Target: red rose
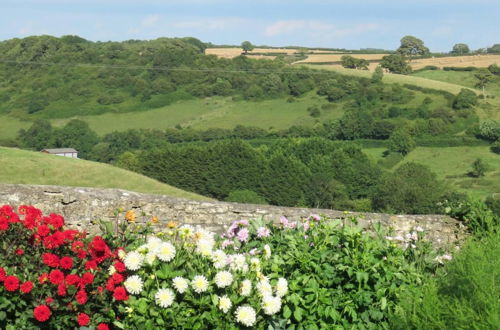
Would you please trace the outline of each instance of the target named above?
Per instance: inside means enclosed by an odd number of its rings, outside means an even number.
[[[48,275],[47,273],[43,273],[39,276],[38,280],[40,284],[41,284],[45,283],[48,279]]]
[[[56,270],[52,270],[49,274],[49,279],[52,284],[57,285],[61,284],[64,280],[65,277],[63,272],[57,269]]]
[[[20,287],[21,292],[25,294],[26,294],[32,291],[33,287],[33,283],[30,281],[26,281],[28,282],[24,282]]]
[[[59,258],[57,255],[50,253],[45,253],[42,255],[43,263],[45,264],[50,267],[51,267],[55,268],[59,266]]]
[[[87,272],[83,274],[82,278],[82,282],[85,284],[89,284],[93,283],[94,279],[94,275],[91,273]]]
[[[66,269],[71,269],[73,266],[73,259],[70,257],[63,257],[62,259],[61,257],[60,264],[61,268]]]
[[[61,296],[66,296],[67,293],[66,286],[64,283],[62,283],[58,285],[58,295]]]
[[[45,305],[38,305],[34,310],[34,317],[40,322],[44,322],[48,320],[49,319],[51,315],[51,311],[49,307]]]
[[[119,286],[114,290],[113,297],[118,301],[123,301],[128,300],[128,296],[124,287],[123,286]]]
[[[76,285],[80,283],[80,277],[76,274],[70,274],[66,276],[66,283],[69,285],[71,285],[78,286]]]
[[[88,298],[87,293],[83,290],[79,290],[77,294],[76,295],[76,299],[78,303],[83,305],[84,304],[87,302]]]
[[[117,284],[121,283],[124,279],[124,278],[121,274],[117,273],[114,273],[111,277],[113,280],[115,284]]]
[[[17,255],[23,255],[24,254],[24,250],[20,248],[18,248],[18,250],[17,248],[15,252],[16,254]]]
[[[79,313],[77,319],[79,325],[82,326],[87,326],[90,322],[90,318],[87,314],[83,313]]]
[[[38,234],[42,237],[44,237],[50,234],[50,229],[47,225],[43,224],[38,227]]]
[[[123,262],[119,261],[117,261],[114,263],[114,267],[118,273],[119,271],[120,273],[125,271],[126,269],[126,268]]]
[[[104,323],[100,323],[97,327],[97,330],[108,330],[110,329],[108,325]]]
[[[6,277],[4,281],[4,285],[6,290],[11,292],[16,291],[19,287],[19,280],[16,276],[10,275],[12,276],[6,276]]]
[[[6,276],[6,272],[4,268],[0,267],[0,282],[3,282],[5,280]]]
[[[45,300],[45,302],[48,304],[50,304],[55,300],[51,297],[47,297]]]

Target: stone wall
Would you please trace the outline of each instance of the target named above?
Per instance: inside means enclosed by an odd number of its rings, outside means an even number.
[[[324,215],[333,218],[345,218],[352,215],[359,215],[359,224],[368,230],[376,223],[381,223],[394,229],[396,235],[404,235],[417,226],[421,226],[436,246],[448,246],[456,243],[465,236],[464,229],[459,221],[443,215],[393,215],[374,213],[346,213],[339,211],[324,209],[297,208],[208,201],[196,201],[159,195],[143,194],[117,189],[109,189],[53,186],[9,184],[0,184],[0,205],[9,204],[16,207],[23,204],[36,206],[46,213],[58,213],[64,216],[69,226],[92,231],[98,227],[92,221],[99,219],[116,219],[118,210],[134,210],[138,217],[137,222],[148,221],[155,215],[163,222],[171,220],[194,225],[200,225],[212,230],[221,231],[225,225],[229,225],[234,220],[258,218],[263,217],[268,220],[279,221],[280,216],[284,216],[291,220],[298,220],[314,214]]]

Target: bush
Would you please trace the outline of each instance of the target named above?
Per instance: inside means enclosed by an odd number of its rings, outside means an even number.
[[[443,70],[446,71],[462,71],[467,72],[474,71],[478,70],[478,68],[471,66],[467,66],[469,67],[443,67]]]
[[[230,194],[226,197],[225,201],[232,202],[242,203],[259,204],[267,204],[267,201],[261,196],[255,192],[251,190],[246,189],[244,190],[237,190],[230,192]]]
[[[454,256],[452,261],[435,276],[429,277],[423,286],[405,292],[402,301],[391,318],[391,327],[395,329],[457,329],[473,327],[475,329],[498,329],[500,322],[498,311],[500,310],[500,286],[498,282],[500,258],[500,239],[499,230],[487,233],[484,238],[471,240]]]
[[[456,109],[468,109],[478,104],[478,98],[476,94],[476,93],[471,90],[467,89],[461,89],[460,93],[457,95],[453,101],[453,108]]]

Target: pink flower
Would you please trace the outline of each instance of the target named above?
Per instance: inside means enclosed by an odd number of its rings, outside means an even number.
[[[257,229],[257,235],[259,238],[268,237],[270,235],[270,231],[269,228],[262,226]]]
[[[222,248],[225,248],[229,246],[234,244],[234,242],[230,240],[227,239],[223,241],[222,244]]]
[[[321,219],[322,218],[318,215],[316,214],[314,214],[309,217],[316,221],[320,221]]]
[[[240,226],[248,226],[249,224],[248,220],[241,220],[236,223]]]
[[[244,228],[240,229],[237,235],[237,237],[241,242],[245,242],[248,241],[249,237],[249,232],[247,228]]]
[[[256,249],[258,248],[254,248],[250,250],[249,253],[251,255],[256,255],[258,250]]]
[[[280,223],[285,227],[287,227],[289,223],[289,221],[286,217],[282,216],[280,218]]]
[[[303,225],[304,231],[308,231],[309,227],[310,229],[310,225],[309,221],[305,221]]]

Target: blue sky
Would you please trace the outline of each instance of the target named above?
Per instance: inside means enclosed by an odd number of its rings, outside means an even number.
[[[43,34],[55,35],[76,34],[89,40],[98,41],[193,36],[207,42],[218,44],[239,44],[246,39],[255,44],[276,46],[297,45],[313,47],[330,47],[355,49],[370,48],[397,49],[401,37],[410,34],[421,38],[432,51],[449,51],[455,43],[464,42],[474,49],[490,46],[495,43],[500,43],[500,0],[494,0],[398,0],[343,0],[312,0],[308,1],[258,0],[237,1],[219,0],[185,0],[181,1],[165,0],[0,0],[0,40]]]

